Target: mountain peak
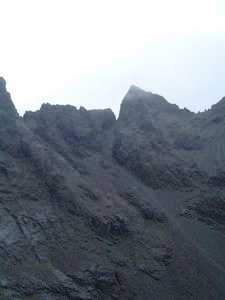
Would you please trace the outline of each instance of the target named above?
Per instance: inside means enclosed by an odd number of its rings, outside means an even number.
[[[124,98],[121,104],[119,119],[122,120],[127,120],[131,121],[138,118],[138,117],[143,118],[146,114],[150,113],[154,113],[165,112],[176,112],[180,110],[177,105],[169,103],[165,98],[157,94],[151,93],[153,92],[146,91],[134,85],[132,85],[129,89]]]
[[[134,85],[131,85],[128,91],[129,92],[134,92],[145,93],[147,92],[143,89],[133,84]]]
[[[0,282],[0,299],[104,299],[128,299],[132,300],[157,299],[225,299],[225,184],[224,109],[204,114],[200,117],[167,102],[163,97],[131,86],[121,106],[120,118],[118,122],[110,109],[96,110],[77,109],[71,105],[59,105],[43,104],[40,110],[28,113],[18,119],[4,80],[0,78],[0,85]]]
[[[135,85],[131,85],[126,94],[124,98],[124,100],[129,100],[133,99],[142,98],[148,96],[149,96],[153,93],[145,91],[144,89],[140,88],[139,87]]]
[[[2,77],[0,77],[0,112],[2,112],[7,113],[11,115],[18,116],[18,114],[14,105],[11,99],[11,96],[9,92],[7,91],[6,86],[6,82],[4,78]]]
[[[220,101],[213,105],[212,104],[212,108],[210,108],[214,111],[219,111],[223,110],[224,112],[225,108],[225,97],[223,97]]]
[[[148,105],[153,105],[158,107],[172,105],[163,97],[161,95],[155,94],[149,91],[147,91],[134,85],[131,85],[123,100],[123,102],[130,101],[134,102],[135,104],[139,104],[144,103]]]
[[[0,90],[6,90],[6,82],[4,78],[2,77],[0,77]]]

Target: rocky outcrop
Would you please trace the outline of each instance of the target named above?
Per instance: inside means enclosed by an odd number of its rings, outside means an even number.
[[[224,204],[224,142],[223,101],[205,113],[196,114],[169,103],[162,97],[132,86],[123,100],[118,121],[111,110],[88,110],[71,106],[43,104],[39,111],[25,113],[24,118],[19,117],[7,91],[4,79],[0,79],[0,268],[0,299],[7,299],[162,299],[223,299],[225,295],[225,265],[224,260],[225,246],[223,214]]]
[[[186,109],[182,110],[175,105],[170,104],[162,97],[142,90],[135,87],[131,87],[124,99],[121,106],[113,152],[114,157],[118,163],[130,170],[144,182],[151,187],[155,189],[178,189],[195,185],[203,180],[204,175],[190,155],[191,151],[201,150],[202,145],[200,135],[196,134],[188,130],[188,124],[191,123],[195,115]],[[188,152],[189,157],[183,152]]]
[[[4,78],[0,77],[0,113],[1,115],[5,113],[9,116],[18,116],[18,114],[12,101],[10,95],[6,89],[6,82]]]

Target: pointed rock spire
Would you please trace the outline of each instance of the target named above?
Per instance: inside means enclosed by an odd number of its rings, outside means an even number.
[[[146,91],[134,85],[132,85],[129,89],[124,98],[121,104],[119,118],[121,120],[130,121],[128,122],[133,122],[134,120],[141,119],[147,114],[149,115],[149,112],[156,113],[162,111],[164,111],[170,109],[174,106],[173,105],[168,103],[165,98],[161,96],[148,91]]]
[[[9,92],[7,91],[6,86],[6,82],[4,78],[2,77],[0,77],[0,113],[7,113],[11,115],[18,116],[17,110],[16,109],[11,99],[11,96]]]
[[[130,100],[135,99],[136,101],[138,97],[139,98],[148,97],[152,95],[152,93],[150,92],[148,92],[134,85],[131,85],[124,98],[124,100]]]

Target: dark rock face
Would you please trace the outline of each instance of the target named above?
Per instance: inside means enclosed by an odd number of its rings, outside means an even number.
[[[224,99],[205,113],[196,114],[169,103],[162,97],[132,86],[123,100],[118,121],[111,110],[88,110],[71,106],[43,104],[39,111],[26,113],[23,118],[19,117],[7,91],[5,81],[1,77],[0,82],[0,267],[0,299],[107,299],[225,299],[225,252],[224,217],[225,174],[224,117]]]
[[[6,82],[4,78],[0,77],[0,112],[1,114],[6,113],[9,115],[13,115],[18,116],[17,112],[12,101],[9,93],[7,92],[6,87]]]

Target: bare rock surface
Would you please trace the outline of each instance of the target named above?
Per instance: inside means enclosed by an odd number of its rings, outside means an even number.
[[[123,100],[118,121],[110,109],[102,110],[88,110],[71,106],[43,104],[39,111],[25,113],[24,117],[19,116],[7,91],[5,80],[0,77],[0,299],[31,299],[42,300],[81,299],[85,300],[100,299],[225,299],[225,293],[225,184],[225,105],[224,98],[207,112],[196,114],[168,102],[162,97],[132,86]]]

